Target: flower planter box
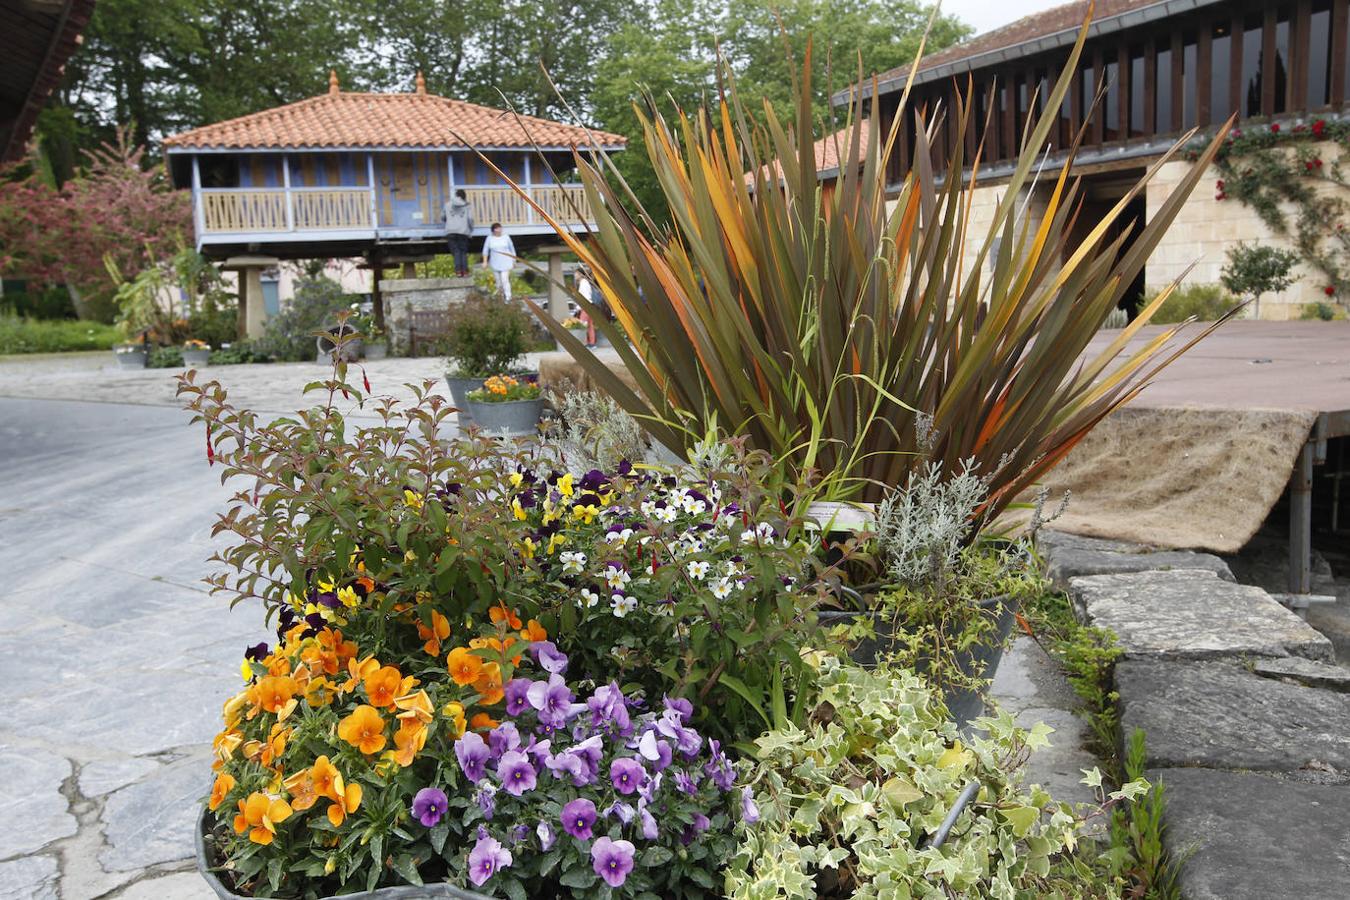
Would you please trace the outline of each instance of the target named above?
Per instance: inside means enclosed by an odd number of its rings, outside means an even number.
[[[459,377],[447,373],[445,377],[455,405],[458,409],[459,421],[462,426],[473,422],[473,417],[467,398],[468,393],[482,387],[484,379]]]
[[[528,435],[536,433],[538,423],[542,415],[544,400],[540,398],[531,400],[521,400],[498,402],[484,402],[468,401],[468,406],[474,423],[489,433],[504,432],[509,435]]]
[[[989,638],[955,654],[955,663],[961,674],[986,680],[992,679],[999,665],[1016,617],[1018,602],[1010,595],[998,595],[979,602],[981,614],[993,617],[994,625]],[[851,624],[866,616],[872,617],[874,637],[857,642],[849,656],[853,661],[869,668],[875,666],[879,657],[884,657],[895,641],[896,621],[885,612],[822,611],[818,615],[819,624],[827,628],[843,624]],[[985,713],[985,697],[980,691],[943,689],[943,698],[950,714],[959,726],[964,726]],[[922,659],[915,668],[922,675],[926,667]]]
[[[185,366],[192,368],[201,368],[207,366],[209,362],[211,351],[208,349],[183,349],[182,354]]]
[[[142,345],[125,345],[115,349],[114,353],[120,368],[131,369],[142,369],[146,368],[148,357],[148,350]]]
[[[198,824],[194,837],[197,870],[213,893],[222,900],[249,900],[252,896],[234,892],[218,875],[214,868],[219,858],[215,837],[211,830],[209,813],[204,807],[199,811]],[[405,885],[383,887],[369,893],[363,892],[358,896],[372,900],[421,900],[425,898],[448,898],[452,900],[492,900],[486,895],[461,889],[442,883],[419,886]],[[319,900],[337,900],[336,895],[326,895]]]

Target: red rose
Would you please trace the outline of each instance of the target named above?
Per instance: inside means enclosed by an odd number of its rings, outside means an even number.
[[[1325,129],[1325,120],[1319,119],[1312,124],[1312,130],[1313,134],[1320,137]]]
[[[1280,126],[1277,122],[1270,125],[1270,131],[1273,133],[1278,133],[1280,130]]]
[[[1324,287],[1324,294],[1329,297],[1335,295],[1335,289],[1333,285],[1328,285]]]
[[[1317,168],[1321,168],[1323,164],[1321,158],[1315,158],[1313,161],[1313,165]]]
[[[1222,178],[1216,181],[1216,187],[1219,191],[1223,191],[1225,188],[1225,182]]]

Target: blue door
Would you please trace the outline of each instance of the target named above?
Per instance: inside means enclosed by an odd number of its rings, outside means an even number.
[[[397,153],[387,155],[380,180],[384,195],[381,207],[381,226],[394,228],[416,228],[425,224],[423,210],[417,182],[413,153]]]

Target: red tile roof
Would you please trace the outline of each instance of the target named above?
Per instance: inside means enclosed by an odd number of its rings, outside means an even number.
[[[1076,0],[1022,18],[1000,28],[980,34],[964,42],[925,56],[918,65],[918,73],[942,65],[1009,48],[1025,42],[1067,31],[1076,31],[1087,17],[1090,5],[1089,0]],[[1094,22],[1161,3],[1167,0],[1097,0],[1093,14]],[[910,68],[907,64],[876,76],[882,82],[905,78]]]
[[[622,148],[627,141],[623,136],[513,113],[420,92],[383,94],[336,91],[336,82],[329,93],[185,132],[165,139],[165,146],[172,149],[228,149],[454,147],[458,146],[527,148],[587,146],[592,140],[608,148]]]
[[[821,138],[814,142],[813,147],[817,173],[837,175],[841,158],[848,155],[852,129],[846,127],[830,135]],[[870,128],[864,126],[861,133],[860,141],[859,158],[864,159],[868,149]],[[777,160],[771,163],[772,178],[776,180],[782,177],[781,168]],[[751,172],[746,175],[747,182],[753,185],[755,173]]]

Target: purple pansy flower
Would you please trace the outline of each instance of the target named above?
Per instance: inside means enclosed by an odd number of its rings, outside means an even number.
[[[530,651],[542,669],[547,672],[560,675],[566,672],[568,664],[568,657],[559,651],[554,643],[549,641],[541,641],[533,644]]]
[[[490,820],[493,818],[495,810],[495,795],[497,791],[496,787],[490,782],[483,782],[475,796],[475,800],[486,819]]]
[[[493,757],[499,757],[506,752],[519,749],[521,745],[519,731],[513,723],[505,722],[488,733],[488,743]]]
[[[552,674],[547,682],[535,682],[528,689],[527,697],[530,704],[538,712],[538,718],[541,723],[555,727],[560,727],[565,724],[572,704],[573,695],[561,675]]]
[[[613,785],[621,794],[630,795],[638,791],[647,777],[643,766],[631,757],[615,758],[610,765],[610,779]]]
[[[590,840],[592,836],[592,828],[597,818],[597,812],[594,804],[590,799],[578,798],[567,803],[562,809],[560,818],[564,831],[579,840]]]
[[[701,813],[695,814],[693,822],[684,828],[681,835],[681,843],[687,846],[697,839],[700,834],[708,829],[711,823],[707,816]]]
[[[632,726],[623,694],[616,683],[598,687],[587,703],[595,725],[611,725],[614,732],[623,736],[631,734]]]
[[[463,772],[470,782],[475,784],[482,780],[490,754],[488,746],[481,736],[475,732],[469,731],[457,740],[455,746],[455,751],[457,759]]]
[[[643,759],[651,763],[654,770],[659,772],[669,766],[673,757],[673,753],[668,742],[658,738],[656,731],[648,729],[638,741],[638,750]]]
[[[540,841],[541,850],[545,852],[551,849],[556,841],[556,833],[550,824],[541,820],[536,827],[536,833]]]
[[[612,817],[617,818],[623,825],[627,825],[631,823],[635,815],[635,811],[632,806],[621,801],[616,801],[603,811],[606,818]]]
[[[656,840],[659,835],[659,829],[655,818],[647,808],[644,802],[639,802],[637,811],[642,835],[646,840]]]
[[[702,739],[697,731],[683,726],[678,711],[668,711],[654,723],[658,732],[674,742],[682,755],[692,758],[698,754],[702,744]]]
[[[529,707],[527,693],[533,682],[528,679],[520,678],[513,678],[504,687],[505,705],[507,714],[511,716],[518,716]]]
[[[635,846],[627,840],[614,841],[607,836],[602,836],[595,841],[591,849],[591,853],[594,871],[611,887],[620,887],[625,881],[628,873],[632,871],[634,864]]]
[[[691,719],[693,712],[692,702],[685,698],[672,698],[664,695],[663,700],[664,706],[667,711],[678,715],[681,723],[686,723]]]
[[[729,790],[734,786],[735,778],[734,768],[720,749],[720,743],[715,739],[709,739],[710,759],[703,769],[712,779],[719,789],[725,792]]]
[[[492,877],[499,870],[510,866],[512,862],[512,854],[495,839],[489,836],[480,836],[469,856],[469,879],[476,886],[480,886]]]
[[[497,773],[506,792],[517,797],[536,787],[536,770],[526,754],[513,750],[503,753],[498,764]]]
[[[430,828],[438,824],[445,814],[448,807],[448,798],[442,790],[434,787],[427,787],[418,791],[414,798],[411,809],[412,815],[420,821],[425,827]]]
[[[677,788],[684,793],[692,796],[697,793],[697,782],[696,778],[691,778],[689,774],[683,771],[675,771],[673,777],[674,782]]]
[[[545,766],[558,780],[569,776],[575,786],[583,786],[588,783],[585,762],[581,756],[569,750],[558,754],[551,755],[543,761]]]
[[[760,820],[760,812],[758,807],[753,798],[753,793],[749,787],[742,787],[741,803],[742,819],[746,824],[754,824]]]

